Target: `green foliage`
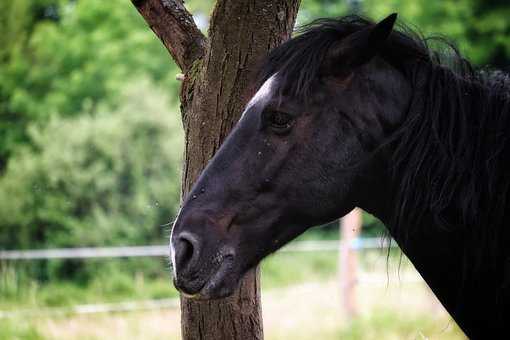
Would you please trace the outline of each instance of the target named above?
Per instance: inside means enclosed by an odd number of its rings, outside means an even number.
[[[30,133],[35,148],[23,148],[14,156],[0,181],[0,214],[3,218],[0,227],[0,248],[89,246],[121,244],[140,244],[162,239],[164,228],[159,227],[173,217],[179,201],[180,171],[182,143],[178,114],[169,110],[168,98],[145,81],[132,84],[120,98],[121,103],[115,111],[108,113],[99,108],[97,114],[83,113],[72,119],[52,119],[45,127],[31,126]]]
[[[306,24],[313,20],[317,18],[330,17],[336,17],[344,15],[349,12],[349,7],[347,1],[327,0],[303,0],[298,13],[297,24],[298,25]]]
[[[360,9],[362,14],[375,20],[379,20],[393,12],[399,13],[400,19],[417,29],[427,36],[444,36],[455,42],[462,52],[477,65],[489,65],[497,67],[506,67],[510,59],[510,23],[508,19],[510,15],[510,7],[507,1],[463,0],[438,0],[434,1],[426,0],[384,0],[343,1],[325,0],[304,0],[301,5],[298,21],[301,25],[319,17],[332,17],[344,15],[352,12],[354,8]]]
[[[1,2],[0,21],[5,23],[8,32],[1,39],[3,52],[0,56],[0,131],[0,161],[4,160],[19,145],[30,141],[26,128],[32,122],[45,122],[56,117],[69,116],[85,113],[95,114],[100,106],[113,108],[120,105],[119,92],[125,82],[135,80],[141,76],[145,76],[175,92],[178,85],[174,78],[178,68],[170,61],[167,51],[154,34],[149,29],[134,7],[122,0],[104,1],[100,0],[80,1],[21,1]]]

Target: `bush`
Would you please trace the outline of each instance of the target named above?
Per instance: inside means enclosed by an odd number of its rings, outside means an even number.
[[[99,107],[97,115],[82,113],[78,118],[66,119],[53,119],[43,128],[31,126],[30,134],[35,146],[23,149],[13,157],[0,183],[0,248],[40,248],[139,244],[162,241],[166,231],[161,226],[173,218],[179,201],[182,136],[177,110],[169,111],[169,99],[146,80],[128,86],[122,96],[121,105],[113,112],[107,112]]]

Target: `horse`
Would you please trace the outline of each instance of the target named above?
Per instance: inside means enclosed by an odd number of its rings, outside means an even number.
[[[379,218],[438,298],[467,336],[474,339],[491,338],[503,333],[510,309],[510,232],[506,222],[509,217],[510,161],[510,78],[502,72],[475,68],[449,43],[442,52],[432,48],[429,40],[396,22],[396,13],[377,23],[355,15],[332,19],[320,19],[301,28],[295,36],[271,51],[260,67],[256,90],[237,124],[202,173],[182,205],[170,237],[170,244],[175,286],[184,294],[200,299],[216,299],[232,294],[244,274],[263,259],[311,227],[333,221],[358,206]]]

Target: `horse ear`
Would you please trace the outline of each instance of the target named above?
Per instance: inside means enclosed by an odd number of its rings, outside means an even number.
[[[393,13],[375,25],[372,25],[350,35],[331,48],[324,64],[325,74],[334,75],[343,75],[350,74],[351,70],[370,61],[379,51],[393,30],[394,25],[397,17],[397,13]]]

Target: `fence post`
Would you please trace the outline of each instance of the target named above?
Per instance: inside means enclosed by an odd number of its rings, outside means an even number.
[[[348,319],[355,317],[358,312],[356,302],[356,293],[355,289],[357,281],[357,252],[352,246],[353,242],[359,235],[362,225],[362,212],[360,208],[356,208],[340,220],[340,243],[339,266],[341,307],[344,314]]]

